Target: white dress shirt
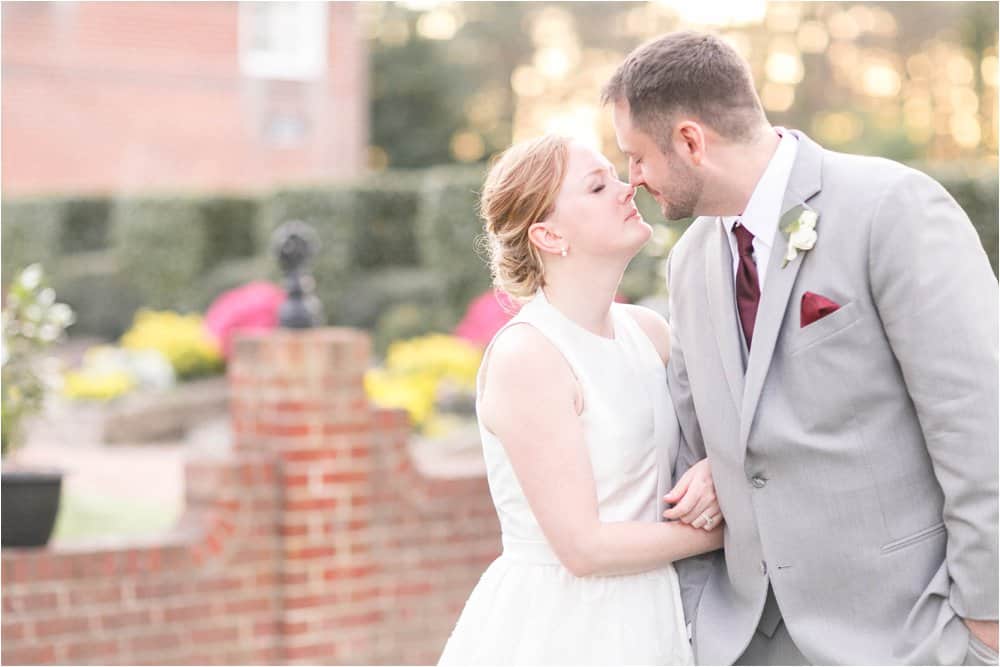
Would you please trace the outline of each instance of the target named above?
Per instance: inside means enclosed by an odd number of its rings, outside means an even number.
[[[780,128],[775,128],[781,138],[777,148],[756,186],[742,215],[738,216],[725,216],[718,218],[726,231],[732,251],[734,288],[739,261],[737,240],[732,228],[739,221],[754,237],[753,241],[754,257],[757,269],[759,286],[762,294],[773,242],[778,229],[781,207],[797,152],[798,140],[792,133]],[[778,252],[784,252],[785,248],[778,248]]]

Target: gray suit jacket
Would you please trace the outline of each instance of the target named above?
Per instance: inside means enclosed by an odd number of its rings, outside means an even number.
[[[701,664],[730,664],[741,655],[759,624],[769,582],[790,635],[804,655],[814,663],[962,663],[969,636],[959,617],[996,620],[998,608],[998,285],[979,240],[966,215],[942,187],[926,175],[889,160],[830,152],[796,131],[800,145],[781,211],[805,203],[819,214],[816,246],[781,268],[787,237],[779,228],[774,244],[745,371],[735,303],[730,248],[718,218],[698,218],[673,249],[667,268],[674,342],[668,376],[684,439],[674,479],[694,461],[708,455],[726,523],[724,552],[678,563],[688,617],[693,620],[696,657]],[[840,310],[801,328],[801,301],[808,290],[840,303]]]

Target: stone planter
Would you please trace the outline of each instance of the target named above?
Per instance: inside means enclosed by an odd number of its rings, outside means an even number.
[[[63,473],[59,471],[49,469],[5,468],[2,472],[2,515],[0,519],[1,542],[3,547],[40,547],[47,544],[52,534],[59,508]]]

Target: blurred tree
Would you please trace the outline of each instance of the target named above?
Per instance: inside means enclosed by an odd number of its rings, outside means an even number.
[[[583,133],[616,159],[608,114],[597,105],[600,85],[633,47],[656,35],[682,28],[713,30],[731,42],[750,62],[765,107],[774,124],[801,128],[831,148],[910,161],[973,160],[996,166],[997,4],[970,2],[774,2],[739,0],[693,3],[668,0],[634,3],[592,2],[552,3],[422,2],[366,4],[372,57],[372,167],[379,168],[480,161],[519,138],[554,129]]]

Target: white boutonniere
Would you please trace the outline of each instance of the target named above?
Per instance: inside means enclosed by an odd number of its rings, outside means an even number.
[[[818,219],[818,213],[803,203],[787,212],[782,218],[781,227],[788,237],[788,242],[782,266],[783,268],[796,258],[799,252],[804,252],[812,249],[817,241],[818,236],[815,230],[815,226]]]

